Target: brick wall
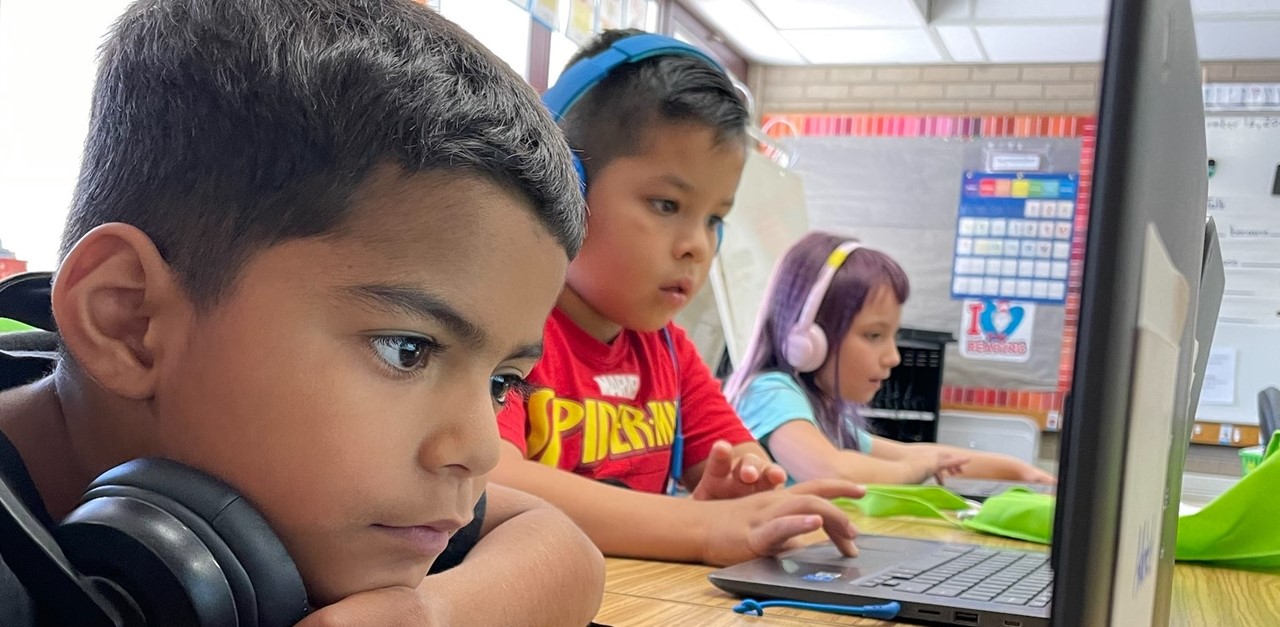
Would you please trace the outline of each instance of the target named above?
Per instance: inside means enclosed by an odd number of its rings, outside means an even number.
[[[1099,64],[1056,64],[1052,65],[980,65],[781,67],[777,66],[752,67],[750,84],[757,100],[757,110],[766,113],[791,112],[816,112],[1041,113],[1048,112],[1085,113],[1095,111],[1100,69]],[[1280,82],[1280,61],[1252,61],[1231,63],[1205,63],[1204,76],[1206,82]]]

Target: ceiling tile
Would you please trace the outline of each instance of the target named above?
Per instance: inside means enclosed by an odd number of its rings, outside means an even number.
[[[1006,26],[974,26],[980,40],[990,62],[997,63],[1089,62],[1101,60],[1104,46],[1104,26],[1100,23],[1045,26],[1028,25]]]
[[[1061,18],[1093,18],[1101,21],[1106,16],[1110,0],[974,0],[974,19],[979,22],[996,22],[1014,20],[1033,20],[1042,21]]]
[[[691,9],[710,24],[730,42],[739,52],[755,62],[780,65],[803,64],[805,60],[759,11],[749,5],[749,0],[701,0],[689,4]]]
[[[1108,0],[686,0],[686,4],[752,61],[765,64],[842,63],[936,63],[950,61],[965,63],[1058,63],[1099,60],[1102,55]],[[1190,0],[1195,14],[1201,57],[1207,60],[1280,59],[1280,0]],[[931,7],[932,27],[922,24],[923,7]]]
[[[923,25],[922,14],[915,0],[751,0],[778,29],[856,28],[875,27],[914,27]]]
[[[882,64],[905,63],[938,63],[944,59],[924,29],[839,30],[835,29],[815,30],[786,30],[781,32],[801,54],[813,63],[822,64]]]

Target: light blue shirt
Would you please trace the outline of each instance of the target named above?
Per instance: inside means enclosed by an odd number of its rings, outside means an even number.
[[[790,375],[776,371],[762,373],[754,377],[739,395],[734,407],[746,426],[765,449],[769,451],[768,437],[783,424],[797,420],[807,421],[822,429],[817,420],[812,405],[797,381]],[[872,446],[872,436],[863,429],[855,429],[861,453],[870,454]]]

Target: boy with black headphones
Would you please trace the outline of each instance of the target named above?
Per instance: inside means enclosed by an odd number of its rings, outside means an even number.
[[[796,536],[823,528],[844,553],[852,555],[855,532],[846,515],[827,500],[835,496],[861,496],[861,487],[842,481],[814,482],[782,490],[785,474],[752,439],[686,335],[670,321],[704,283],[745,163],[747,111],[727,74],[707,54],[673,39],[634,31],[608,31],[579,51],[545,99],[578,156],[589,208],[588,234],[581,253],[569,266],[567,282],[546,325],[544,359],[532,370],[524,403],[508,404],[498,421],[506,443],[492,480],[539,495],[566,511],[608,555],[728,564],[778,552],[794,544]],[[668,498],[678,485],[691,491],[691,499]]]
[[[567,145],[532,90],[509,68],[458,28],[410,0],[139,0],[115,24],[103,48],[85,151],[56,278],[26,276],[7,285],[0,301],[26,300],[51,332],[18,337],[0,357],[5,389],[0,403],[0,624],[292,625],[586,625],[602,599],[603,558],[563,514],[522,493],[484,484],[499,455],[494,415],[542,352],[542,326],[583,238],[584,210]]]

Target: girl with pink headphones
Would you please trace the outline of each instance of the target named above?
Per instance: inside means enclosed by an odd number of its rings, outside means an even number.
[[[784,256],[775,271],[743,364],[727,382],[725,391],[749,430],[794,481],[835,477],[865,483],[919,483],[931,477],[950,475],[1052,483],[1052,476],[1013,457],[931,444],[905,444],[870,435],[857,409],[869,403],[900,359],[895,340],[910,285],[903,269],[886,254],[862,247],[861,243],[828,233],[813,232],[800,239]]]

